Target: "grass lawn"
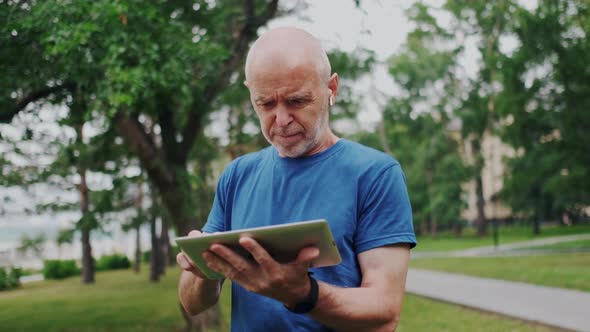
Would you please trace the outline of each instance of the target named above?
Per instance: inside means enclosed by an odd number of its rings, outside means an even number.
[[[46,281],[25,284],[21,289],[0,293],[0,330],[6,331],[180,331],[184,324],[179,312],[176,291],[178,271],[171,269],[159,284],[152,284],[147,281],[147,271],[138,276],[129,271],[103,272],[96,274],[96,285],[88,286],[82,285],[79,278],[72,278],[62,281]],[[543,327],[495,315],[467,309],[414,296],[408,295],[404,305],[402,323],[397,331],[552,331]],[[220,331],[228,331],[230,307],[228,284],[224,286],[224,292],[220,301],[222,311],[226,324]]]
[[[21,289],[0,293],[0,330],[7,331],[180,331],[184,325],[179,309],[176,290],[179,273],[177,269],[170,269],[160,283],[154,284],[148,281],[147,271],[144,267],[143,274],[135,275],[131,270],[96,273],[96,285],[83,285],[79,277],[67,279],[63,281],[47,281],[27,283]],[[226,296],[222,308],[229,314],[229,296]],[[220,331],[229,330],[227,326]]]
[[[492,278],[531,283],[541,285],[590,291],[590,253],[571,253],[569,254],[560,254],[524,256],[489,257],[433,258],[415,259],[411,261],[410,266],[416,268],[421,268]]]
[[[522,249],[532,249],[555,250],[579,250],[590,249],[590,239],[582,240],[565,242],[546,245],[538,246],[533,246]]]
[[[412,250],[423,251],[448,251],[466,249],[476,247],[494,245],[491,226],[487,236],[483,237],[476,237],[472,228],[466,229],[462,237],[458,238],[450,232],[442,232],[435,238],[428,236],[422,236],[418,237],[418,246]],[[499,243],[503,244],[540,238],[554,236],[590,233],[590,224],[580,224],[568,227],[552,225],[543,226],[540,234],[536,236],[532,234],[532,226],[528,225],[521,225],[501,226],[499,229]]]
[[[554,328],[550,328],[517,320],[510,319],[499,315],[491,314],[469,309],[463,307],[435,301],[417,296],[410,295],[406,295],[403,307],[402,317],[397,332],[412,332],[416,331],[435,332],[458,332],[462,331],[477,332],[507,331],[516,332],[534,331],[539,332],[559,331]]]

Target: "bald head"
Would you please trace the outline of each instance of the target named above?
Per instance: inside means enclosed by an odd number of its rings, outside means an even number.
[[[251,47],[247,56],[245,68],[246,84],[255,76],[260,73],[264,74],[266,72],[281,68],[289,70],[295,70],[302,67],[313,68],[317,72],[318,78],[322,81],[326,81],[330,78],[331,68],[328,58],[319,41],[309,33],[303,30],[295,28],[277,28],[264,33]]]

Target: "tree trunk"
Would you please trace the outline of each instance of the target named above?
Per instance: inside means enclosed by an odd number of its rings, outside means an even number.
[[[475,187],[477,213],[475,225],[476,227],[476,235],[481,237],[487,235],[487,222],[485,214],[485,200],[483,192],[483,183],[482,174],[485,162],[481,150],[481,142],[482,138],[476,138],[471,140],[473,155],[475,162],[475,170],[477,173],[475,180],[476,189]]]
[[[135,258],[133,270],[137,273],[141,272],[140,271],[141,265],[141,260],[142,256],[140,240],[140,226],[139,223],[136,227],[135,234],[136,234],[135,241]]]
[[[87,284],[91,284],[95,282],[94,273],[94,263],[92,255],[92,249],[90,241],[90,234],[92,227],[90,224],[89,215],[89,191],[86,180],[86,168],[79,163],[77,167],[80,180],[80,184],[78,185],[78,189],[80,196],[80,206],[82,218],[81,221],[82,258],[82,271],[83,283]],[[83,123],[82,123],[74,127],[77,133],[76,143],[81,146],[83,143]]]
[[[146,130],[136,117],[130,116],[122,112],[115,114],[114,121],[120,133],[124,138],[132,151],[137,154],[143,168],[146,172],[151,182],[158,192],[161,204],[165,207],[180,234],[184,234],[196,227],[196,218],[193,213],[194,207],[193,198],[190,186],[190,181],[186,167],[187,160],[171,160],[172,156],[168,156],[171,152],[165,153],[159,148],[156,145],[146,132]]]
[[[485,200],[483,194],[483,184],[482,177],[480,172],[476,179],[476,185],[477,207],[476,232],[477,236],[483,236],[487,235],[487,223],[485,215]]]
[[[540,194],[539,197],[538,202],[537,213],[535,213],[535,216],[533,220],[533,234],[535,235],[539,235],[541,231],[540,227],[541,223],[544,219],[545,213],[545,203],[542,194]]]
[[[150,266],[150,281],[155,282],[159,282],[161,260],[159,240],[156,233],[156,223],[157,219],[155,215],[152,214],[150,222],[151,245]]]
[[[166,263],[166,266],[172,267],[176,265],[176,259],[174,251],[170,242],[169,232],[170,228],[169,229],[170,224],[167,217],[163,216],[162,219],[162,226],[160,238],[162,253],[163,258]]]
[[[160,218],[161,222],[161,231],[159,236],[157,239],[158,253],[159,257],[158,274],[162,276],[165,275],[166,266],[168,265],[168,261],[167,257],[168,253],[168,248],[165,241],[169,240],[167,235],[165,235],[165,225],[164,218]]]
[[[533,222],[533,234],[535,235],[539,235],[541,233],[540,226],[541,221],[540,218],[535,218]]]
[[[456,237],[458,238],[462,237],[463,227],[462,222],[460,221],[456,221],[454,224],[453,230]]]
[[[430,234],[433,239],[437,237],[437,233],[438,229],[437,220],[434,218],[432,218],[430,226]]]
[[[141,221],[138,219],[134,221],[135,223],[136,238],[135,239],[135,255],[134,266],[133,268],[136,273],[140,273],[141,262],[142,258],[140,233],[141,225]],[[142,212],[143,198],[143,190],[141,178],[137,185],[137,195],[135,205],[138,217],[140,217],[144,214]]]
[[[425,176],[425,180],[426,188],[428,195],[428,203],[430,206],[429,220],[430,222],[430,234],[432,238],[436,238],[437,234],[437,217],[436,212],[433,207],[432,202],[433,172],[431,169],[427,169]]]
[[[427,219],[425,219],[421,221],[420,226],[420,233],[423,235],[425,235],[429,233],[429,223]]]
[[[94,263],[92,255],[92,250],[90,242],[90,231],[89,227],[83,227],[81,232],[82,234],[82,265],[83,283],[90,284],[94,283],[95,279],[94,274],[95,276],[94,269]]]

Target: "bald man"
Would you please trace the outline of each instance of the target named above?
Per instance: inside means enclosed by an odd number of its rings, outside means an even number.
[[[329,127],[329,109],[335,103],[338,90],[338,74],[332,74],[328,59],[319,42],[307,32],[292,28],[280,28],[264,33],[252,46],[246,60],[246,83],[264,135],[272,146],[236,159],[226,169],[219,180],[214,203],[203,232],[210,233],[304,220],[327,219],[343,259],[341,265],[310,269],[310,263],[319,253],[317,248],[304,248],[293,262],[282,264],[275,261],[253,238],[242,238],[239,243],[253,256],[254,260],[245,259],[226,247],[218,244],[211,246],[203,256],[209,267],[219,272],[232,281],[232,331],[394,331],[399,321],[409,260],[409,249],[416,244],[412,223],[412,215],[403,173],[398,162],[386,154],[337,137]],[[222,282],[208,279],[181,253],[176,259],[184,270],[179,281],[179,295],[186,312],[197,314],[214,304],[218,299]],[[190,236],[200,236],[202,232],[192,231]]]

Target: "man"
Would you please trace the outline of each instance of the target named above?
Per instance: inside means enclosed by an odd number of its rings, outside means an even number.
[[[409,248],[416,246],[411,211],[402,170],[396,161],[385,154],[337,137],[328,126],[329,108],[334,104],[338,90],[338,74],[332,74],[328,59],[319,42],[305,31],[292,28],[280,28],[265,33],[252,46],[247,57],[245,69],[247,86],[264,135],[273,146],[237,159],[230,164],[220,178],[213,207],[203,232],[209,233],[313,219],[327,219],[334,235],[343,260],[337,267],[309,268],[310,262],[319,255],[317,248],[304,248],[294,262],[279,264],[252,238],[242,238],[239,243],[253,256],[254,261],[245,259],[223,245],[213,245],[203,256],[209,266],[232,280],[232,331],[394,331],[399,321],[409,257]],[[222,282],[208,279],[181,253],[176,258],[183,270],[179,284],[179,296],[184,307],[190,314],[197,314],[217,302]],[[200,236],[200,231],[192,231],[190,236]]]

